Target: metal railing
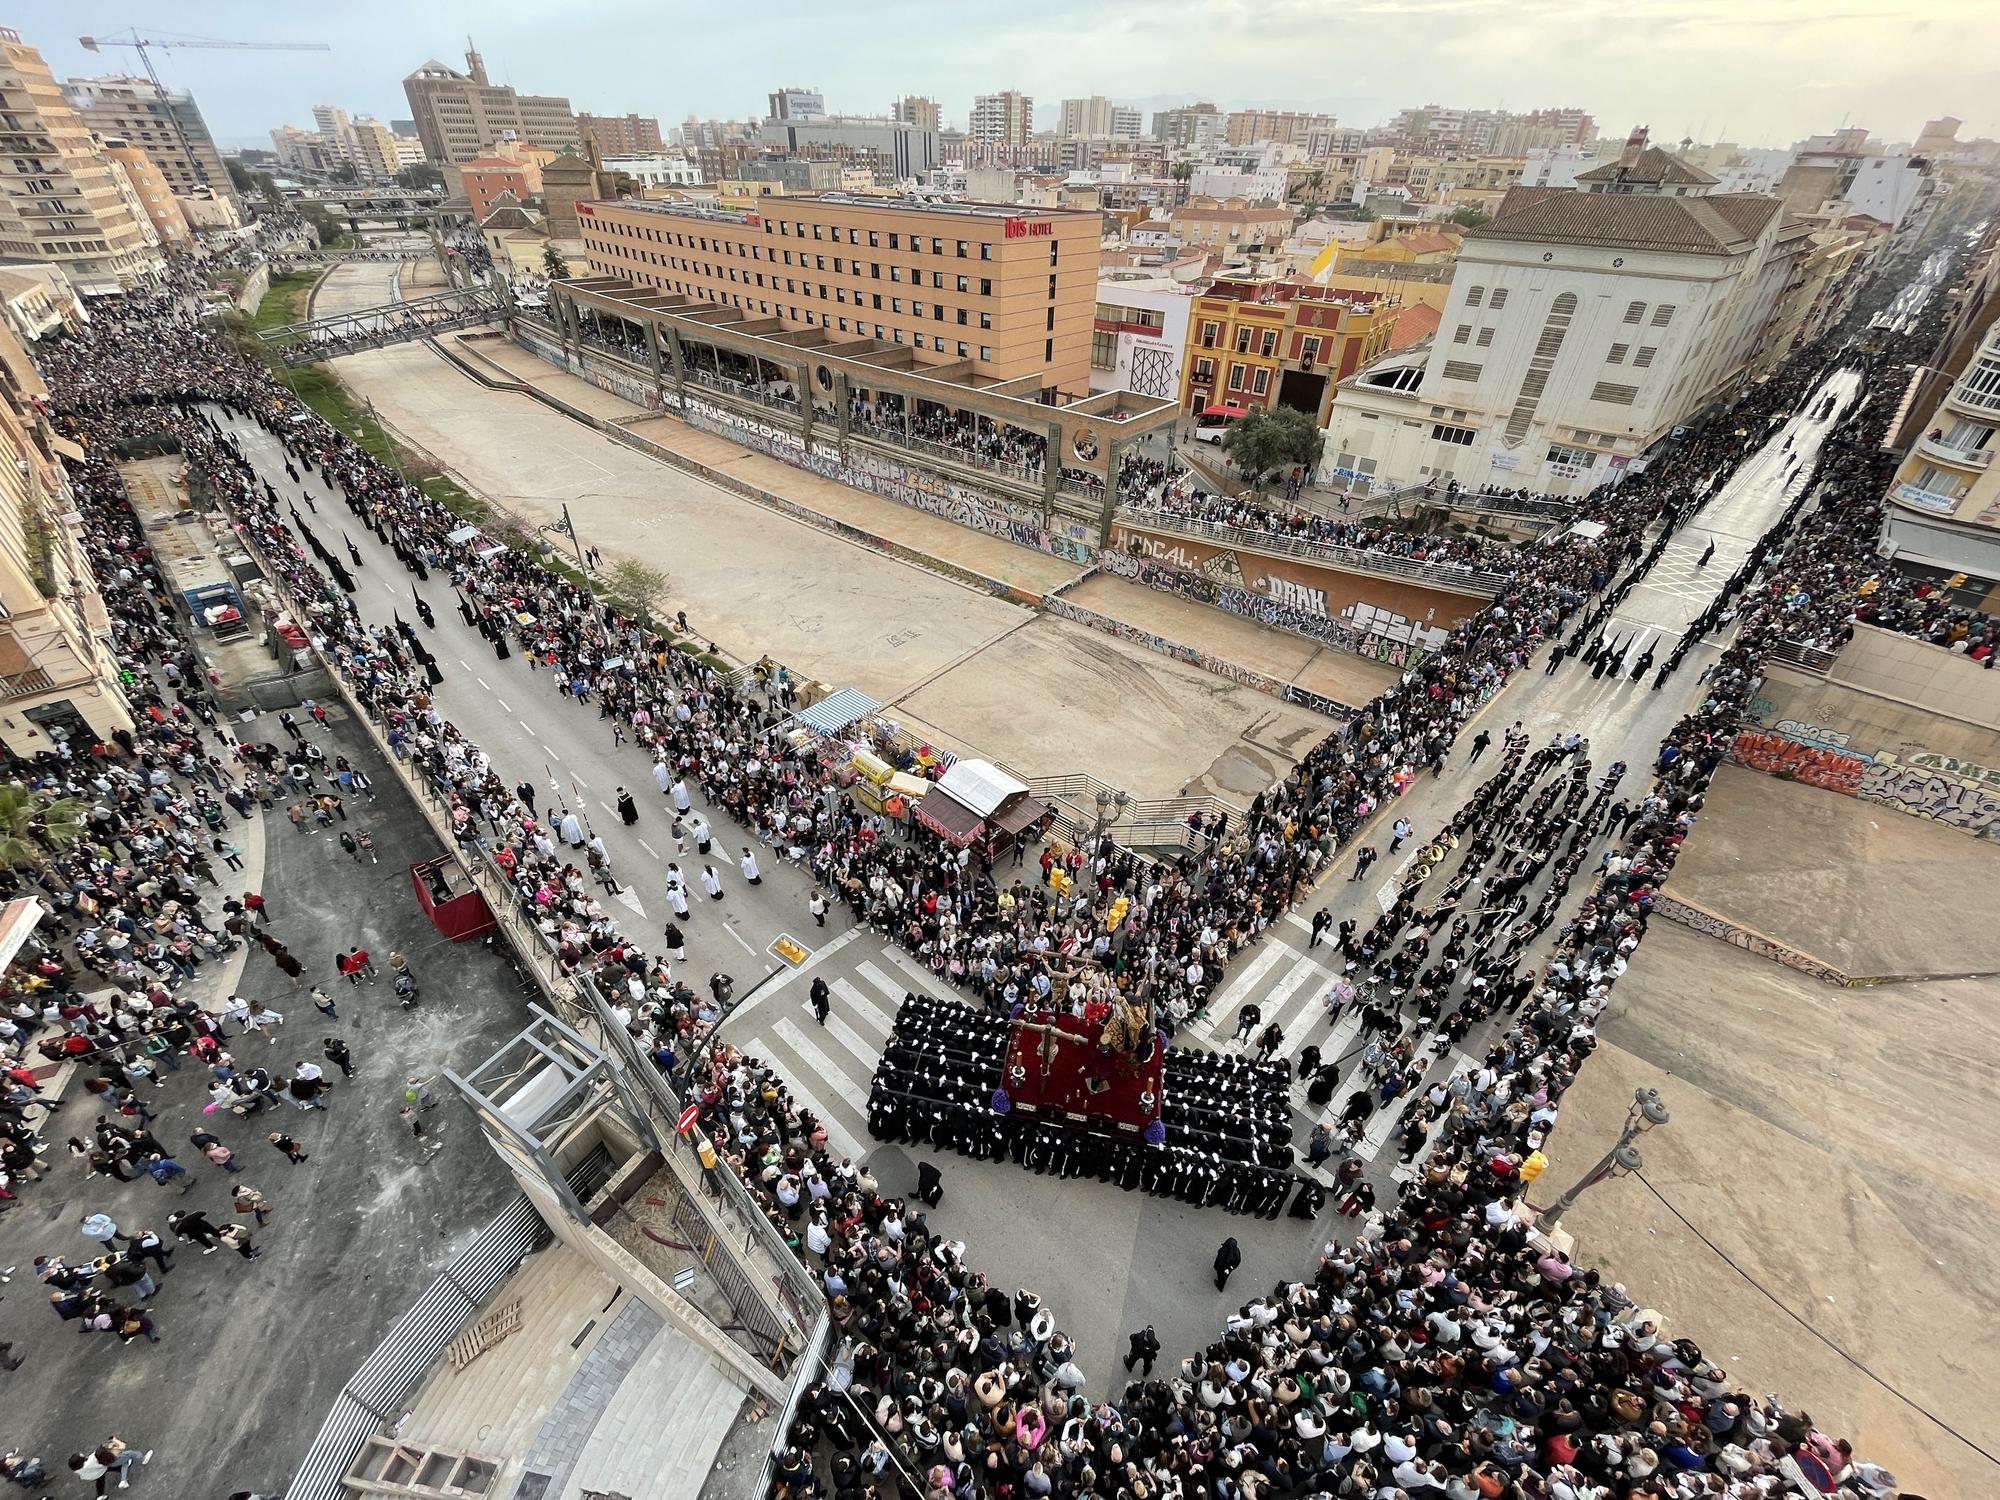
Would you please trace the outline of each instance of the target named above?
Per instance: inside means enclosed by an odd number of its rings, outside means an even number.
[[[725,394],[791,413],[798,412],[799,404],[795,394],[790,397],[773,395],[761,386],[714,373],[697,367],[687,367],[684,378],[690,383]]]
[[[33,667],[0,678],[0,701],[8,701],[50,690],[55,684],[45,669]]]
[[[1826,676],[1839,659],[1839,652],[1801,642],[1782,640],[1767,648],[1765,654],[1767,658],[1815,675]]]
[[[999,474],[1027,486],[1038,488],[1042,485],[1042,466],[994,458],[961,446],[905,433],[900,428],[869,421],[850,418],[849,431],[867,438],[941,458],[954,463]]]
[[[1114,518],[1127,525],[1227,543],[1232,546],[1291,555],[1349,571],[1396,577],[1492,597],[1506,587],[1510,574],[1458,563],[1423,561],[1211,521],[1198,520],[1148,508],[1121,506]]]

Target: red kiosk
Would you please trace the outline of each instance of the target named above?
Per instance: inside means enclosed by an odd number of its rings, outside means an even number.
[[[418,904],[437,931],[454,943],[467,942],[495,930],[497,923],[483,895],[460,876],[463,889],[455,888],[456,862],[448,855],[409,865],[409,873]]]

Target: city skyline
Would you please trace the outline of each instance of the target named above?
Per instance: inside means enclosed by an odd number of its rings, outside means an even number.
[[[811,47],[735,71],[661,72],[655,58],[680,39],[652,13],[620,0],[568,8],[559,19],[525,6],[449,0],[416,13],[376,5],[293,16],[234,0],[205,4],[198,33],[185,32],[186,8],[143,2],[102,19],[39,0],[21,6],[13,22],[62,78],[142,70],[129,48],[89,53],[76,40],[86,27],[245,41],[324,41],[331,52],[160,51],[154,61],[168,86],[193,89],[221,145],[264,146],[273,127],[306,119],[317,102],[385,119],[408,116],[400,80],[430,57],[456,66],[471,33],[495,78],[527,92],[561,94],[591,113],[741,119],[761,115],[768,90],[788,83],[818,88],[834,112],[881,113],[906,92],[938,98],[947,125],[963,128],[974,95],[1016,88],[1034,97],[1036,129],[1052,129],[1062,98],[1098,94],[1151,112],[1204,98],[1225,109],[1255,106],[1325,111],[1364,128],[1418,103],[1521,110],[1568,104],[1590,110],[1606,135],[1647,123],[1655,136],[1780,146],[1841,124],[1863,124],[1884,141],[1910,141],[1926,119],[1947,113],[1965,119],[1964,137],[2000,134],[2000,72],[1984,39],[1992,15],[1971,0],[1865,5],[1830,13],[1804,0],[1767,0],[1752,10],[1720,0],[1644,0],[1612,17],[1580,14],[1551,0],[1366,0],[1335,12],[1289,0],[1109,0],[1086,13],[1045,0],[959,11],[952,32],[896,23],[906,0],[871,9],[867,31],[827,25],[828,12],[786,0],[752,20],[722,13],[704,31],[702,47],[747,57],[768,36],[819,28]],[[1774,51],[1790,71],[1774,77]]]

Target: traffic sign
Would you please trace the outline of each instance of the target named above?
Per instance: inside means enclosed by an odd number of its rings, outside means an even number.
[[[677,1128],[680,1134],[685,1135],[691,1132],[699,1116],[699,1106],[695,1104],[688,1104],[678,1117]]]
[[[787,934],[780,934],[767,951],[793,967],[799,966],[811,955],[811,951]]]
[[[695,1283],[697,1274],[693,1268],[685,1268],[675,1273],[672,1283],[673,1290],[677,1293],[684,1295],[692,1289]]]

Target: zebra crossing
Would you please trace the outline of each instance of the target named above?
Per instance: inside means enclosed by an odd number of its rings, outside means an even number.
[[[832,998],[826,1025],[815,1025],[807,998],[811,975],[796,973],[759,1013],[756,1026],[727,1034],[738,1045],[774,1064],[796,1100],[825,1126],[835,1154],[858,1158],[874,1144],[867,1130],[869,1087],[877,1062],[892,1033],[895,1014],[907,992],[947,993],[919,966],[894,950],[878,948],[869,957],[840,965],[844,973],[824,972]]]

